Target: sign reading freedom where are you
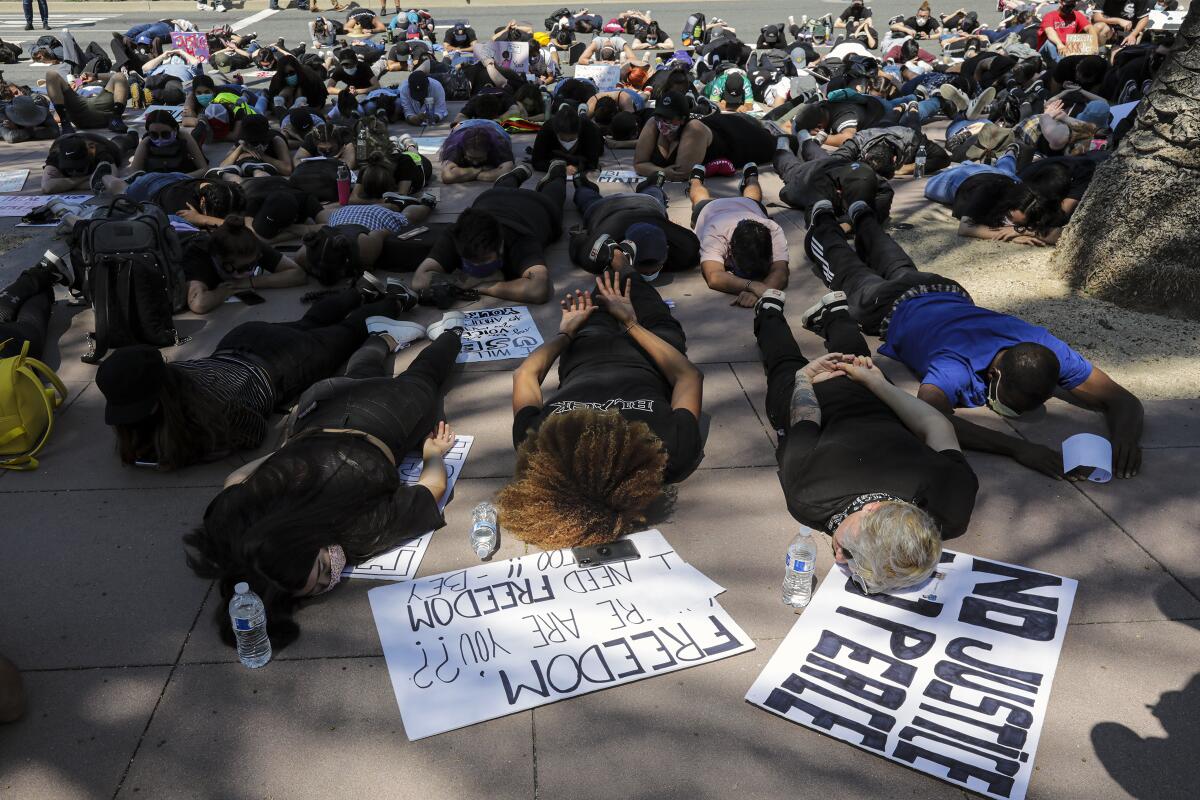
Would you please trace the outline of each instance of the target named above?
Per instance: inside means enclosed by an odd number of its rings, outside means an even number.
[[[415,576],[434,532],[430,531],[404,543],[395,549],[355,566],[347,566],[342,573],[343,577],[363,578],[396,581],[410,580]],[[461,472],[473,443],[473,436],[456,435],[454,445],[443,457],[447,475],[447,490],[438,505],[443,511]],[[400,480],[408,486],[418,483],[423,467],[422,453],[416,452],[406,456],[398,466]]]
[[[570,550],[548,551],[373,589],[367,592],[407,737],[415,740],[571,697],[725,658],[754,648],[753,642],[713,597],[725,590],[681,559],[657,529],[631,535],[641,558],[585,568],[577,565]]]
[[[989,797],[1020,800],[1025,796],[1077,585],[1072,579],[945,550],[936,576],[920,587],[891,594],[865,595],[835,566],[747,694],[750,703],[868,751]]]
[[[457,358],[458,363],[483,362],[525,357],[543,343],[542,335],[526,306],[512,306],[468,311],[460,352]]]

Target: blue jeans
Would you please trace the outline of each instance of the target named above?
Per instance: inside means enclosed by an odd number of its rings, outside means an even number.
[[[987,119],[974,119],[960,118],[952,121],[947,128],[945,138],[948,140],[964,128],[972,124],[979,122],[987,122]]]
[[[1053,42],[1047,39],[1039,49],[1039,53],[1048,58],[1054,62],[1058,62],[1060,59],[1058,48]]]
[[[998,159],[992,166],[974,162],[966,162],[940,172],[930,177],[925,184],[925,198],[944,205],[952,205],[958,190],[968,177],[979,174],[1005,174],[1015,179],[1017,170],[1016,157],[1009,153]]]
[[[133,200],[140,202],[150,202],[162,189],[179,182],[190,180],[190,176],[184,173],[176,172],[166,172],[164,173],[150,173],[139,176],[129,183],[126,192],[126,196]]]
[[[23,11],[25,18],[27,24],[32,25],[32,0],[22,0]],[[48,5],[47,0],[38,0],[38,7],[41,20],[46,25],[48,21]]]
[[[598,203],[608,198],[603,197],[600,192],[590,186],[577,183],[573,195],[575,205],[581,216],[586,219],[589,209]],[[650,195],[660,202],[665,209],[667,205],[666,196],[661,188],[654,186],[646,186],[639,189],[638,193]]]
[[[1108,102],[1104,100],[1094,100],[1087,103],[1084,109],[1075,115],[1076,119],[1093,124],[1102,129],[1108,127],[1108,122],[1110,114],[1110,108]]]

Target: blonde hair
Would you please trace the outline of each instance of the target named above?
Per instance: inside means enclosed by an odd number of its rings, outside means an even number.
[[[918,11],[925,11],[931,14],[931,8],[928,0],[924,0],[921,4],[918,9]]]
[[[644,527],[649,507],[664,497],[663,475],[668,458],[661,441],[644,422],[630,422],[614,411],[584,409],[548,416],[535,433],[530,434],[518,449],[516,479],[501,490],[496,499],[501,524],[517,538],[544,549],[601,544]]]
[[[918,584],[927,579],[935,570],[941,555],[942,543],[938,525],[927,512],[909,503],[896,501],[885,501],[867,513],[848,546],[853,555],[853,571],[862,578],[869,592],[886,592]]]

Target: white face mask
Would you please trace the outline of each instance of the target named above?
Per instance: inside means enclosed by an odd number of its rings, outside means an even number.
[[[346,75],[352,76],[356,74],[358,70],[358,66],[346,66],[342,68]]]
[[[556,137],[559,144],[562,149],[568,151],[572,151],[577,144],[577,140],[570,141],[564,140],[560,137]]]

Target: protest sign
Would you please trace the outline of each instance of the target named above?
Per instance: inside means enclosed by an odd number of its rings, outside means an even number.
[[[838,566],[833,567],[811,602],[745,696],[750,703],[868,751],[988,797],[1021,800],[1026,794],[1053,678],[1070,617],[1077,581],[1067,578],[945,550],[936,575],[920,587],[888,594],[864,595]]]
[[[457,363],[472,363],[525,357],[543,343],[542,337],[526,306],[484,309],[466,312],[467,321],[462,339],[462,347],[457,359]]]
[[[488,42],[476,42],[473,49],[475,55],[479,60],[492,59],[498,67],[503,67],[519,73],[527,73],[529,56],[529,46],[527,42],[513,42],[492,41]]]
[[[641,558],[581,568],[568,550],[548,551],[373,589],[368,594],[407,737],[414,740],[582,694],[724,658],[753,649],[755,645],[712,597],[724,590],[678,556],[657,530],[630,535]]]
[[[183,112],[183,106],[150,105],[146,107],[143,113],[133,122],[137,123],[144,123],[145,117],[149,114],[156,111],[165,111],[171,114],[177,122],[182,120]]]
[[[413,138],[418,148],[418,152],[422,155],[431,156],[438,154],[445,140],[446,136],[418,136]]]
[[[635,171],[629,170],[609,169],[600,171],[598,178],[598,182],[603,183],[638,183],[643,179]]]
[[[18,192],[22,190],[30,171],[29,169],[17,169],[19,170],[0,172],[0,192]]]
[[[1096,43],[1090,34],[1066,34],[1066,40],[1060,48],[1060,57],[1064,57],[1072,55],[1096,55],[1098,52]]]
[[[589,79],[595,83],[599,91],[611,91],[617,88],[620,77],[620,66],[615,64],[589,64],[585,65],[576,65],[574,69],[574,78]]]
[[[182,50],[195,57],[207,60],[210,56],[207,36],[203,33],[191,33],[171,32],[172,47]]]
[[[0,196],[0,217],[21,217],[38,207],[44,205],[52,200],[57,199],[68,205],[81,205],[92,198],[92,194],[73,194],[71,195],[8,195]]]
[[[404,581],[414,578],[433,534],[431,531],[404,543],[395,549],[355,566],[347,566],[341,575],[345,577],[365,578],[381,580]],[[438,505],[443,511],[461,472],[473,442],[473,436],[456,435],[454,445],[443,457],[447,475],[447,490]],[[422,455],[418,452],[407,455],[398,466],[401,481],[408,485],[415,485],[419,480],[423,465]]]

